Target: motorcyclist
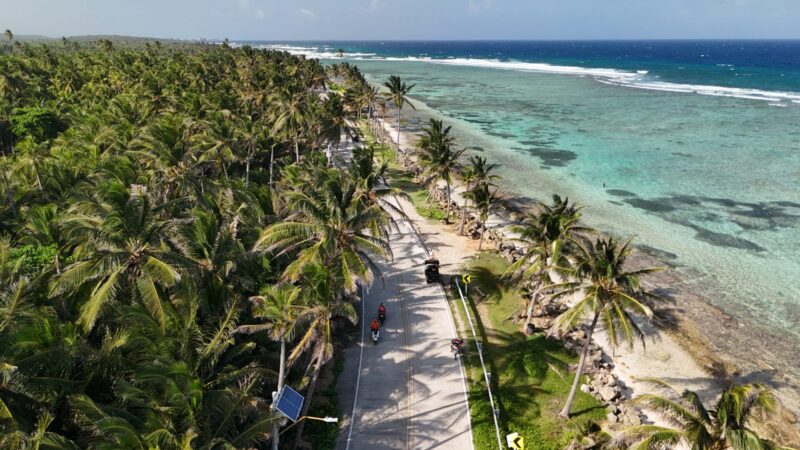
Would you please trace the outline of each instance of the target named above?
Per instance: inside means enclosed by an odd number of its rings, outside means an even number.
[[[385,320],[386,314],[386,309],[383,303],[381,303],[378,308],[378,316],[381,321]]]
[[[372,332],[375,333],[379,331],[380,327],[380,325],[377,319],[373,319],[370,326]]]
[[[463,343],[464,343],[463,339],[457,338],[453,338],[451,341],[451,352],[453,352],[455,357],[457,357],[463,350]]]

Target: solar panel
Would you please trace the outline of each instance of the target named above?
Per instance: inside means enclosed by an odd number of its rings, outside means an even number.
[[[276,403],[276,409],[292,421],[297,421],[304,401],[304,397],[290,387],[288,386],[284,386],[279,395]]]

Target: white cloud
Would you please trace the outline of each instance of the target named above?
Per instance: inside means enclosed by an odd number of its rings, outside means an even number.
[[[265,14],[263,10],[259,9],[256,12],[256,16],[259,20],[263,20],[265,18]]]
[[[369,13],[370,12],[375,12],[385,8],[386,6],[386,2],[382,0],[370,0],[368,8]]]
[[[495,5],[495,0],[468,0],[467,10],[471,14],[479,14],[483,12],[489,11],[494,9]]]
[[[310,20],[316,20],[317,16],[318,15],[314,12],[310,10],[305,8],[301,8],[299,11],[301,14]]]

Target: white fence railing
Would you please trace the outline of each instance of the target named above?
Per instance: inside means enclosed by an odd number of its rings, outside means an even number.
[[[487,372],[482,351],[482,342],[479,338],[475,330],[470,310],[457,278],[456,277],[455,282],[462,303],[464,308],[474,341],[475,342],[485,380],[489,398],[495,428],[498,447],[501,450],[504,448],[502,444],[498,421],[499,409],[495,406],[494,399],[491,387],[491,377],[489,372]]]

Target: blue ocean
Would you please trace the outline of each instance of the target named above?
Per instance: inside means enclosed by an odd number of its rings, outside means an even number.
[[[431,115],[452,124],[462,146],[499,164],[503,188],[522,199],[545,200],[554,192],[585,205],[585,222],[600,230],[624,237],[635,236],[640,247],[669,266],[680,281],[661,288],[708,303],[724,312],[728,320],[701,323],[714,348],[738,362],[748,361],[752,370],[786,367],[786,381],[797,385],[800,369],[795,357],[800,344],[800,72],[800,41],[457,42],[292,42],[252,43],[334,62],[345,60],[358,66],[371,82],[380,83],[393,73],[416,85],[410,96],[417,109],[405,126],[412,131]]]

